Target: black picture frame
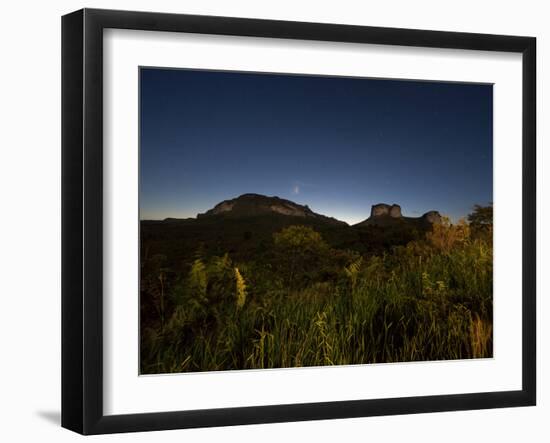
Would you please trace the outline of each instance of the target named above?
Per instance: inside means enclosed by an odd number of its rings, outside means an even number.
[[[95,434],[310,420],[524,406],[536,405],[536,111],[536,38],[526,37],[384,28],[191,15],[83,9],[64,16],[62,20],[62,426],[82,434]],[[523,181],[522,236],[522,390],[476,393],[313,403],[117,415],[103,415],[102,273],[103,257],[102,139],[103,135],[103,30],[108,28],[310,40],[509,52],[522,54],[523,77],[522,118]]]

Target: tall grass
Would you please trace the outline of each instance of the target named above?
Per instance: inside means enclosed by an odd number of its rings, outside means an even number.
[[[277,272],[262,274],[271,264],[259,263],[232,263],[228,256],[195,261],[189,274],[172,287],[173,310],[170,318],[158,325],[150,325],[142,330],[141,357],[141,373],[156,373],[261,368],[271,368],[477,358],[492,357],[492,248],[490,242],[481,238],[471,239],[468,233],[446,232],[456,239],[445,238],[441,232],[435,232],[424,241],[397,248],[381,256],[356,257],[343,267],[337,278],[313,282],[303,287],[291,289],[277,283]]]

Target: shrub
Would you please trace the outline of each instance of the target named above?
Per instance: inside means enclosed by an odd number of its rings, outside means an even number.
[[[293,288],[302,287],[316,279],[325,256],[329,249],[319,233],[307,226],[294,225],[286,228],[279,232],[274,234],[274,242],[276,253],[276,258],[279,269],[283,275],[287,282],[288,287]]]

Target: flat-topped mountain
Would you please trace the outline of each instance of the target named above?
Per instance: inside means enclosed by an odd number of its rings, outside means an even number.
[[[434,210],[427,212],[420,217],[406,217],[402,215],[401,207],[395,203],[391,205],[383,203],[372,205],[371,209],[371,213],[369,218],[355,225],[355,226],[376,225],[383,226],[401,223],[414,222],[426,225],[438,224],[441,223],[441,216],[439,212]]]
[[[245,194],[233,199],[223,201],[204,213],[196,215],[198,219],[202,219],[212,217],[241,218],[270,215],[295,217],[333,224],[346,224],[345,222],[313,212],[307,205],[301,205],[285,199],[280,198],[276,196],[272,197],[256,194]]]
[[[189,223],[207,221],[211,223],[217,220],[234,221],[257,218],[272,218],[281,220],[288,219],[285,223],[322,225],[349,226],[347,223],[312,211],[308,205],[301,205],[292,201],[275,196],[267,196],[259,194],[247,193],[232,199],[225,200],[217,204],[211,209],[203,213],[197,214],[196,218],[179,219],[167,218],[163,222],[185,222]],[[352,226],[354,227],[377,226],[388,226],[411,225],[428,228],[432,225],[441,223],[442,218],[439,212],[434,210],[427,212],[419,217],[413,217],[403,216],[400,205],[380,203],[372,205],[369,218]]]
[[[171,264],[191,263],[197,250],[204,250],[207,254],[220,255],[228,253],[235,259],[252,259],[258,254],[269,254],[273,239],[273,234],[291,225],[302,225],[310,227],[320,234],[331,247],[342,250],[353,250],[363,254],[379,254],[393,246],[405,245],[412,240],[422,238],[425,232],[431,229],[432,225],[440,222],[441,217],[437,211],[431,211],[418,218],[404,216],[399,205],[378,204],[372,206],[369,218],[362,222],[351,226],[344,222],[315,212],[308,207],[279,197],[254,194],[244,194],[238,197],[222,201],[203,214],[198,214],[196,218],[155,220],[141,220],[141,241],[148,246],[141,251],[151,256],[162,253]]]

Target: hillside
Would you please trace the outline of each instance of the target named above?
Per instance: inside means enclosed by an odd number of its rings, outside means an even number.
[[[203,214],[198,214],[197,218],[202,219],[217,216],[231,218],[236,218],[255,217],[265,215],[280,215],[302,219],[313,220],[323,223],[345,225],[345,222],[313,212],[307,205],[300,205],[291,201],[279,198],[278,196],[270,197],[258,194],[248,193],[250,194],[244,194],[234,199],[223,201],[210,210]]]
[[[269,250],[273,240],[273,234],[291,225],[301,225],[308,226],[320,233],[325,241],[333,248],[353,250],[363,254],[377,254],[397,245],[403,245],[421,236],[435,222],[439,221],[439,212],[433,211],[418,218],[403,217],[399,205],[374,205],[371,209],[371,216],[366,220],[353,226],[329,216],[316,213],[306,205],[302,205],[277,197],[270,197],[257,194],[245,194],[236,198],[223,201],[196,218],[178,219],[170,218],[160,221],[141,221],[141,253],[143,257],[163,253],[171,267],[189,264],[199,248],[209,255],[221,255],[227,252],[236,259],[249,259],[265,253]]]
[[[246,194],[218,204],[196,218],[141,221],[140,300],[140,370],[141,374],[377,363],[386,362],[439,360],[492,357],[492,216],[481,206],[469,219],[480,223],[450,225],[442,222],[440,214],[433,210],[420,217],[404,217],[398,205],[374,204],[369,219],[353,226],[314,212],[306,206],[275,197]]]

